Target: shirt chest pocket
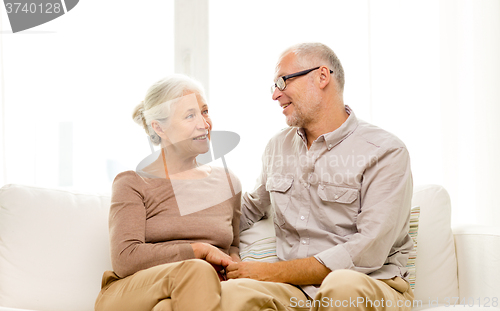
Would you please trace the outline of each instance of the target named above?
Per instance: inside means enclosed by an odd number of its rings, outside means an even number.
[[[271,203],[274,210],[274,221],[276,225],[282,226],[285,222],[285,213],[289,206],[291,199],[292,188],[293,182],[293,178],[288,178],[272,177],[267,179],[266,186],[266,191],[268,191],[270,195]]]
[[[358,189],[326,184],[321,184],[318,188],[318,195],[323,203],[323,207],[319,209],[320,216],[320,222],[324,229],[342,236],[353,234],[357,232],[356,223],[357,216],[360,208],[359,191]]]

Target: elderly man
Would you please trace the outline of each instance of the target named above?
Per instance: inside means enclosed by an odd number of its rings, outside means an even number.
[[[356,118],[354,111],[343,103],[344,72],[340,62],[330,47],[317,43],[292,46],[282,54],[276,67],[272,98],[280,104],[289,126],[273,137],[265,148],[262,171],[254,191],[243,196],[241,230],[245,229],[264,217],[273,217],[275,225],[278,263],[248,262],[233,263],[227,267],[227,275],[230,280],[222,283],[222,302],[224,310],[364,310],[408,310],[414,295],[407,281],[406,261],[413,244],[408,232],[412,191],[412,179],[408,152],[404,144],[392,134]]]

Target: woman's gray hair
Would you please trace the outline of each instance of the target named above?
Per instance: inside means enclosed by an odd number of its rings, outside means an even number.
[[[183,96],[188,92],[191,92],[199,94],[204,98],[204,93],[203,86],[198,82],[184,75],[179,74],[175,74],[164,78],[156,82],[149,88],[143,101],[134,108],[132,117],[134,121],[143,127],[153,144],[157,145],[161,143],[161,139],[151,126],[153,120],[162,121],[169,117],[171,104],[161,105],[168,102],[172,103]]]
[[[340,61],[331,48],[321,43],[300,43],[289,48],[284,52],[282,53],[281,58],[292,51],[296,55],[298,64],[304,69],[308,69],[317,66],[326,66],[331,69],[339,87],[339,90],[342,94],[344,87],[345,80],[344,71]]]

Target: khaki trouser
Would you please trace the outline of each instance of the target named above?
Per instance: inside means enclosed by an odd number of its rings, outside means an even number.
[[[411,310],[411,304],[414,298],[413,293],[408,283],[399,277],[386,280],[376,280],[364,274],[350,270],[336,270],[328,275],[323,281],[315,299],[308,298],[299,288],[289,284],[256,281],[251,279],[234,279],[222,283],[222,293],[221,302],[223,310],[230,311],[258,311],[269,310],[284,311],[299,310],[303,311],[316,310],[378,310],[382,311],[397,310]]]
[[[118,278],[113,272],[108,271],[103,275],[102,288],[96,301],[95,311],[206,311],[221,311],[220,302],[221,285],[217,273],[211,265],[203,260],[193,259],[184,261],[160,265],[140,271],[123,279]]]

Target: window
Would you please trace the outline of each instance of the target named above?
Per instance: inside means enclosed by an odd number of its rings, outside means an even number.
[[[122,6],[122,2],[110,1],[106,2],[84,1],[62,17],[22,33],[14,34],[2,33],[2,44],[5,122],[6,174],[8,183],[36,184],[49,187],[64,186],[106,192],[110,191],[111,178],[116,169],[133,169],[150,151],[145,132],[131,118],[132,110],[143,98],[148,88],[152,83],[174,71],[173,43],[174,35],[173,1],[154,0]],[[4,29],[9,29],[6,13],[2,11]]]

